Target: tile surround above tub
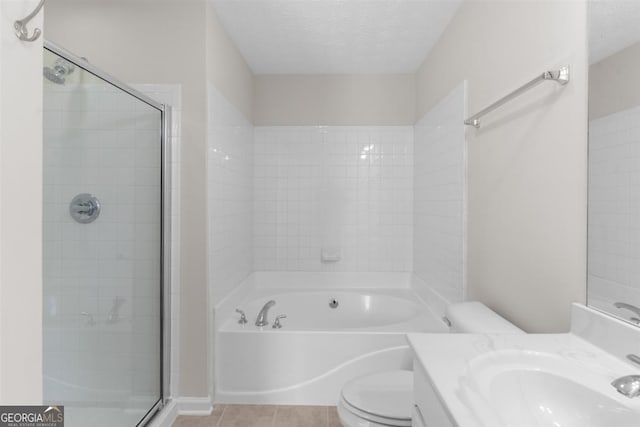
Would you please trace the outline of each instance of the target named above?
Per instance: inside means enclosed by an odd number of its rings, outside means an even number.
[[[253,127],[247,118],[217,90],[213,84],[208,83],[208,205],[209,227],[209,285],[214,304],[231,291],[251,273],[253,265],[252,227],[253,187]]]
[[[466,194],[466,146],[464,125],[466,89],[464,81],[454,89],[415,124],[414,157],[414,237],[413,244],[414,250],[416,283],[418,288],[426,288],[442,306],[464,300],[465,272],[465,226]]]
[[[254,127],[254,270],[304,271],[411,271],[412,263],[413,149],[413,126],[316,126],[286,127]],[[336,256],[340,260],[332,262],[322,261],[321,256],[323,249],[329,258]]]

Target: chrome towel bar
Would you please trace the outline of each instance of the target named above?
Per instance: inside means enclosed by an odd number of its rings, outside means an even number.
[[[546,80],[550,80],[555,81],[561,85],[566,85],[569,81],[569,66],[565,66],[557,70],[551,71],[546,71],[532,80],[526,83],[517,89],[475,114],[471,116],[464,121],[464,125],[470,125],[479,128],[480,124],[479,118],[483,116],[511,100],[531,88]]]

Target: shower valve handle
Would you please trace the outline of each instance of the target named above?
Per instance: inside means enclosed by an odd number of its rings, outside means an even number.
[[[101,208],[100,202],[98,198],[88,193],[82,193],[75,196],[72,200],[69,206],[69,213],[74,220],[82,224],[87,224],[96,220],[100,214]]]

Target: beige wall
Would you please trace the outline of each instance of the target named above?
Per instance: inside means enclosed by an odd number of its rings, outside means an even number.
[[[249,121],[253,121],[253,107],[254,85],[252,72],[242,56],[227,35],[210,1],[207,1],[207,21],[206,32],[207,36],[206,49],[207,80],[214,85],[226,99],[236,106],[245,116]]]
[[[146,1],[117,0],[106,2],[90,2],[79,0],[60,0],[47,3],[45,36],[76,54],[87,57],[90,62],[125,82],[138,83],[161,83],[180,84],[182,92],[181,155],[181,202],[186,208],[181,210],[181,260],[180,377],[179,392],[181,396],[208,396],[207,377],[207,342],[209,335],[207,329],[206,194],[206,107],[205,2],[172,0],[150,3]]]
[[[34,9],[38,1],[7,0],[0,2],[0,404],[39,404],[42,399],[42,133],[42,38],[31,43],[19,41],[15,36],[12,24],[14,20],[24,17]],[[42,24],[42,13],[29,24],[30,33]]]
[[[640,43],[636,43],[590,66],[589,73],[589,119],[593,120],[640,105],[640,84],[630,84],[630,82],[637,82],[640,75]]]
[[[276,125],[412,125],[415,120],[415,74],[397,74],[395,75],[257,75],[255,79],[254,124],[259,126]]]
[[[551,81],[539,86],[485,118],[481,129],[467,128],[468,164],[468,298],[481,300],[526,330],[533,332],[565,331],[569,328],[570,302],[584,302],[586,291],[586,164],[587,121],[586,102],[587,71],[586,50],[586,5],[582,2],[465,2],[418,72],[418,115],[422,115],[461,81],[468,79],[468,106],[470,114],[476,112],[548,68],[569,64],[572,72],[570,84],[562,88]]]

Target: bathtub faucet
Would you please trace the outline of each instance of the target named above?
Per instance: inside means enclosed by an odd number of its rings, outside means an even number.
[[[264,305],[260,311],[256,320],[255,325],[261,327],[269,324],[269,321],[267,320],[268,310],[277,303],[273,300],[270,300]]]

